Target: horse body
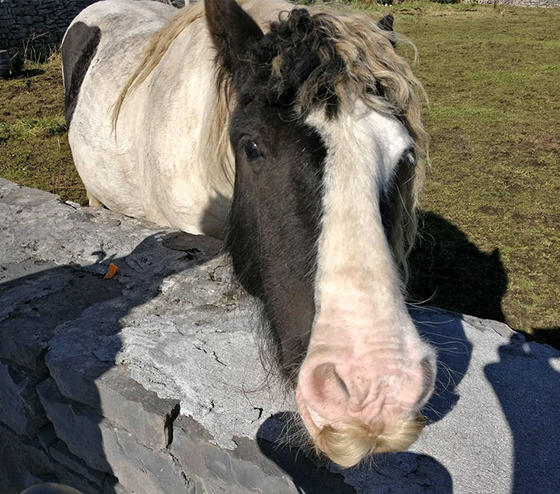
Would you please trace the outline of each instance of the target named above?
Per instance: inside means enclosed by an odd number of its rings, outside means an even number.
[[[207,0],[179,12],[155,2],[121,0],[100,2],[86,9],[70,26],[62,46],[69,138],[76,165],[92,200],[128,214],[195,233],[224,235],[236,276],[247,291],[261,300],[279,368],[294,388],[300,416],[315,445],[341,465],[350,466],[371,452],[405,449],[422,429],[418,414],[432,392],[435,375],[435,352],[420,339],[404,303],[399,272],[415,232],[414,209],[421,178],[425,136],[419,119],[418,84],[406,63],[393,50],[392,19],[383,19],[379,26],[364,14],[332,11],[324,6],[298,9],[283,0]]]
[[[226,156],[223,163],[217,163],[215,154],[208,152],[208,128],[211,124],[211,117],[219,106],[215,77],[214,53],[204,17],[200,16],[179,34],[145,84],[131,93],[114,130],[111,117],[116,98],[136,68],[150,38],[178,11],[174,8],[154,1],[109,0],[96,3],[84,10],[70,25],[62,45],[67,106],[74,106],[72,114],[68,115],[69,139],[75,164],[86,187],[91,204],[99,203],[134,217],[142,217],[161,225],[177,227],[185,231],[222,237],[233,190],[231,157]],[[263,2],[249,0],[243,3],[264,24],[292,6],[285,1]],[[68,97],[73,77],[80,79],[80,57],[84,57],[85,51],[77,48],[87,46],[90,41],[90,67],[80,81],[79,96],[69,104]]]

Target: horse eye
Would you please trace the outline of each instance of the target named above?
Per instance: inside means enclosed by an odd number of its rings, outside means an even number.
[[[247,141],[244,146],[244,151],[246,155],[247,160],[250,162],[254,161],[260,157],[262,157],[262,154],[257,144],[253,141]]]

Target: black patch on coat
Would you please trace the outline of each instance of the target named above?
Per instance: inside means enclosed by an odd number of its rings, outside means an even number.
[[[316,132],[299,121],[290,120],[291,112],[281,107],[253,102],[245,107],[238,107],[233,116],[231,138],[236,156],[236,174],[233,199],[226,238],[226,246],[231,255],[235,274],[244,288],[262,301],[265,314],[270,326],[280,368],[286,377],[293,377],[306,352],[315,313],[314,296],[314,281],[316,270],[317,250],[322,204],[321,189],[326,152],[323,142]],[[257,143],[261,157],[251,161],[246,156],[246,142]]]
[[[377,24],[380,29],[391,32],[393,31],[394,16],[392,14],[388,14],[382,18]]]
[[[74,110],[76,105],[82,82],[96,53],[101,37],[101,32],[99,28],[94,26],[91,27],[81,22],[77,22],[70,27],[66,34],[61,49],[63,64],[65,87],[65,114],[67,125],[70,126]]]

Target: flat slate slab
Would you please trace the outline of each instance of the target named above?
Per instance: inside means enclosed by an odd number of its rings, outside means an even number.
[[[100,208],[85,208],[60,202],[56,196],[0,180],[0,462],[18,462],[8,480],[0,480],[0,492],[9,492],[38,479],[73,479],[84,492],[153,493],[259,492],[266,493],[560,493],[560,352],[548,346],[528,342],[505,325],[428,307],[411,311],[421,333],[438,348],[439,360],[436,393],[424,411],[430,423],[409,452],[380,455],[367,465],[345,470],[282,443],[283,434],[295,411],[293,396],[267,366],[258,335],[262,328],[257,303],[245,294],[231,277],[228,260],[219,241],[165,229]],[[111,261],[120,269],[114,279],[103,278]]]

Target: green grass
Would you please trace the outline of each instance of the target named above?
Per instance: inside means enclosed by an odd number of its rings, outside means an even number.
[[[432,139],[431,151],[432,165],[423,202],[423,208],[443,218],[460,230],[480,254],[486,254],[485,262],[454,252],[465,270],[471,270],[463,277],[471,291],[448,279],[447,288],[434,296],[433,303],[480,315],[505,319],[512,327],[530,332],[543,328],[552,329],[548,333],[538,332],[539,338],[558,344],[558,327],[560,323],[560,200],[560,79],[557,67],[560,50],[560,9],[528,9],[484,6],[405,4],[394,9],[397,29],[416,43],[420,56],[417,72],[424,84],[430,99],[430,106],[426,113],[426,123]],[[489,302],[501,298],[502,318],[496,310],[486,313]],[[489,254],[499,253],[499,259],[489,263]]]
[[[442,5],[426,2],[408,2],[389,8],[365,1],[353,1],[354,6],[367,9],[376,17],[391,11],[395,16],[395,29],[414,41],[420,54],[415,71],[424,84],[430,100],[424,116],[431,138],[431,167],[422,204],[425,212],[423,240],[412,258],[414,276],[412,291],[416,299],[430,299],[430,303],[475,315],[505,320],[512,327],[536,334],[540,339],[558,344],[560,277],[560,152],[560,9],[529,9],[458,4]],[[85,194],[71,162],[63,118],[63,93],[60,78],[60,59],[55,56],[43,65],[27,65],[28,76],[0,82],[0,175],[19,183],[59,193],[62,199],[85,203]]]
[[[60,195],[63,200],[70,200],[84,204],[87,200],[83,187],[73,164],[67,139],[66,126],[63,110],[63,93],[59,55],[55,54],[42,64],[27,62],[21,75],[8,80],[0,80],[0,176],[26,186],[40,188]]]

